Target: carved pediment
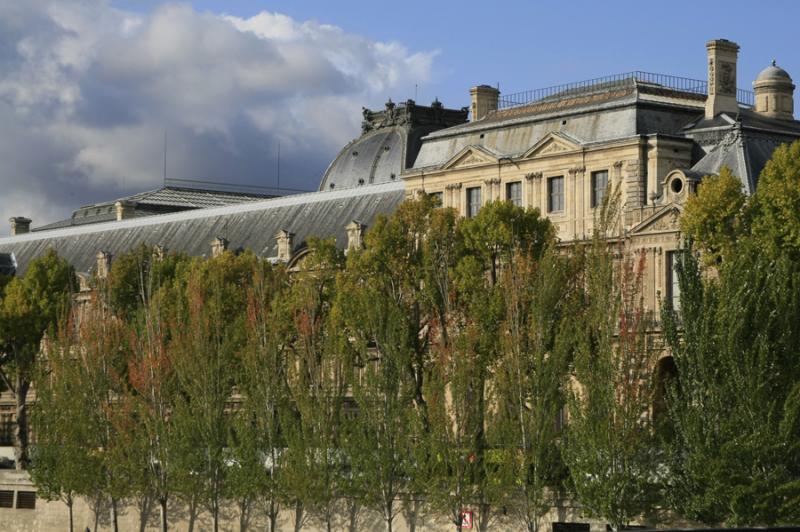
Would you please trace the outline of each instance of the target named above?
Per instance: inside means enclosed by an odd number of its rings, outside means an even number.
[[[679,221],[681,213],[681,209],[675,204],[670,204],[638,224],[632,228],[631,233],[635,234],[664,232],[679,231]]]
[[[554,155],[577,151],[581,149],[581,144],[576,140],[562,133],[553,132],[544,137],[527,151],[522,158],[533,158],[541,156]]]
[[[497,163],[497,157],[487,150],[479,146],[467,146],[450,159],[443,167],[445,169],[478,166],[488,164],[493,164]]]

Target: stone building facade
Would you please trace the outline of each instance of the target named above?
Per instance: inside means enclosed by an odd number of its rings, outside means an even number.
[[[681,246],[678,220],[685,201],[705,175],[718,173],[723,166],[729,167],[749,194],[757,187],[759,173],[778,145],[800,139],[800,124],[793,116],[793,83],[790,76],[773,62],[753,81],[753,92],[737,88],[737,44],[720,38],[707,43],[708,78],[704,81],[640,72],[630,73],[517,94],[504,95],[486,84],[470,89],[471,106],[449,110],[437,101],[426,107],[411,100],[398,104],[388,101],[383,110],[363,110],[362,135],[344,147],[324,173],[317,192],[278,197],[174,187],[165,188],[78,209],[70,219],[36,228],[26,216],[11,218],[12,236],[0,239],[0,272],[22,274],[31,260],[51,247],[69,260],[84,279],[108,269],[115,256],[141,244],[210,257],[224,250],[250,249],[262,257],[294,264],[304,256],[308,236],[334,237],[341,248],[358,247],[376,216],[391,214],[404,199],[420,194],[436,194],[443,206],[457,209],[464,216],[473,216],[487,201],[506,200],[524,207],[537,208],[555,224],[561,243],[566,246],[591,236],[606,191],[619,186],[622,202],[617,232],[631,250],[646,253],[645,302],[652,311],[678,296],[673,267],[673,253]],[[50,530],[66,518],[66,509],[59,503],[35,502],[36,510],[24,508],[35,489],[24,475],[0,470],[0,521],[9,530]],[[13,456],[7,431],[1,429],[10,422],[13,400],[0,392],[0,460]],[[567,506],[552,514],[552,521],[572,521],[578,516]],[[79,527],[92,526],[88,510],[81,508]],[[433,522],[426,529],[444,528]]]

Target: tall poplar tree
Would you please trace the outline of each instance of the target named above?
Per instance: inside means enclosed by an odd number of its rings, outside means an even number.
[[[5,386],[13,395],[16,403],[15,414],[14,448],[17,471],[26,468],[28,463],[28,410],[27,398],[36,369],[36,362],[42,340],[48,332],[53,333],[59,317],[69,306],[69,299],[77,284],[72,267],[53,250],[49,249],[42,255],[31,261],[23,277],[15,277],[5,286],[0,304],[0,378]]]
[[[577,499],[588,515],[607,519],[614,529],[621,529],[653,505],[657,469],[652,426],[649,411],[652,398],[652,357],[647,340],[647,329],[652,325],[652,316],[645,312],[642,300],[641,282],[645,264],[644,255],[627,254],[622,246],[609,243],[606,237],[616,229],[610,222],[617,220],[618,190],[606,202],[591,243],[585,251],[582,282],[585,292],[569,312],[574,316],[569,334],[573,339],[574,378],[569,397],[569,418],[564,455]]]

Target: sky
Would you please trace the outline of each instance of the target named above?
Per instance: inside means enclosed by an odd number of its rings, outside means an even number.
[[[314,190],[330,161],[347,142],[358,135],[362,106],[379,109],[388,98],[429,104],[435,97],[454,109],[469,104],[469,87],[479,84],[498,85],[503,94],[637,70],[705,80],[705,41],[723,37],[740,43],[738,86],[749,90],[756,75],[773,60],[800,80],[800,56],[796,44],[796,23],[800,15],[800,2],[768,0],[743,2],[717,0],[654,2],[573,0],[569,3],[511,0],[501,3],[443,0],[391,2],[337,0],[313,1],[198,0],[184,3],[143,0],[0,0],[0,236],[7,235],[10,216],[28,216],[35,226],[65,218],[78,206],[115,199],[162,185],[166,136],[166,177],[263,186],[276,186],[279,166],[281,187]]]

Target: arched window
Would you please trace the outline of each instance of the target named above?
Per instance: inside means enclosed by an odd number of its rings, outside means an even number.
[[[656,366],[654,374],[654,394],[652,408],[653,424],[658,428],[668,421],[668,411],[669,389],[678,382],[678,372],[677,367],[672,356],[667,356],[660,359]]]

